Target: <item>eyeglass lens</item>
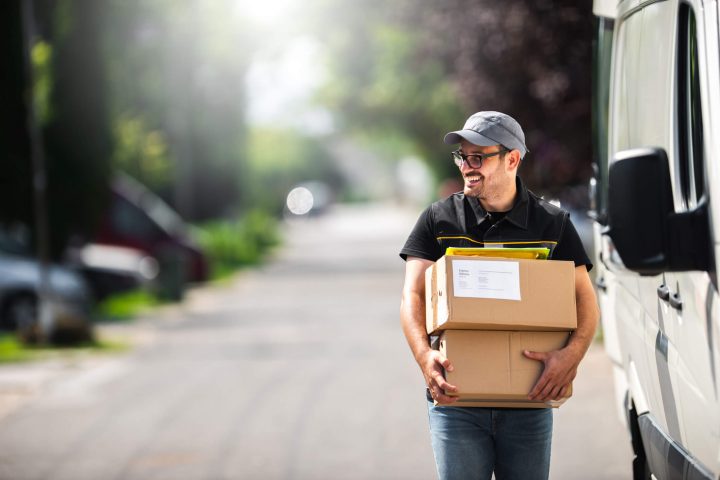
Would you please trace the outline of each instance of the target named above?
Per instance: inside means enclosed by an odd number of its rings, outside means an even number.
[[[456,151],[451,153],[455,163],[458,167],[462,167],[463,162],[467,162],[468,166],[472,168],[481,168],[483,160],[483,156],[473,155],[465,155],[460,152]]]

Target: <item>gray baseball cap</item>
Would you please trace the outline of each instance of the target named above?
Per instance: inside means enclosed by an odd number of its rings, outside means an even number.
[[[481,111],[470,116],[465,123],[462,130],[450,132],[445,135],[444,140],[445,144],[458,144],[463,139],[475,145],[482,146],[490,146],[499,144],[511,150],[519,149],[522,159],[528,151],[525,142],[525,137],[522,129],[518,122],[510,116],[500,112],[492,111]]]

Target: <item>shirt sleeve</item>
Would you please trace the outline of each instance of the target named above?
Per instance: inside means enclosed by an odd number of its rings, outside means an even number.
[[[434,221],[432,213],[432,206],[430,206],[420,215],[414,227],[401,250],[400,255],[403,260],[407,260],[408,256],[417,257],[433,261],[437,261],[442,255],[441,249],[434,234]]]
[[[585,250],[579,235],[570,218],[568,217],[566,224],[558,244],[554,250],[552,255],[552,259],[557,260],[567,260],[574,261],[576,267],[584,264],[589,272],[594,267]]]

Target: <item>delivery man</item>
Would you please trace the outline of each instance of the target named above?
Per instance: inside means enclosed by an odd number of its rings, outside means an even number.
[[[523,129],[513,118],[500,112],[482,111],[471,116],[461,130],[448,133],[444,138],[445,144],[460,144],[450,155],[464,179],[463,192],[454,194],[429,206],[421,215],[400,253],[407,263],[401,306],[401,324],[412,353],[421,369],[426,383],[432,445],[440,480],[490,479],[494,471],[497,480],[514,479],[548,479],[552,430],[552,408],[507,409],[452,406],[455,398],[445,394],[458,389],[444,380],[443,369],[453,370],[451,361],[430,347],[425,327],[425,270],[443,255],[447,247],[548,247],[551,259],[574,261],[577,314],[577,328],[572,334],[566,347],[546,353],[525,351],[525,355],[544,364],[543,372],[527,397],[534,401],[546,401],[566,396],[581,360],[592,342],[599,315],[595,294],[588,273],[592,266],[567,212],[530,192],[517,175],[518,168],[527,151]]]

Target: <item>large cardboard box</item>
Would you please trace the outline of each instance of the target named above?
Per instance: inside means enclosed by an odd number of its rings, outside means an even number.
[[[557,407],[567,399],[559,399],[549,402],[530,401],[527,396],[541,374],[544,367],[543,363],[523,356],[523,350],[545,352],[560,349],[566,345],[570,332],[485,331],[471,330],[446,330],[439,336],[439,349],[453,364],[454,370],[445,372],[446,379],[449,383],[458,387],[458,392],[447,392],[448,395],[457,396],[459,400],[451,405],[458,406],[487,406],[516,407]]]
[[[574,330],[577,325],[575,298],[575,263],[568,261],[512,259],[464,256],[444,256],[426,271],[426,330],[430,333],[451,329],[557,331]]]

